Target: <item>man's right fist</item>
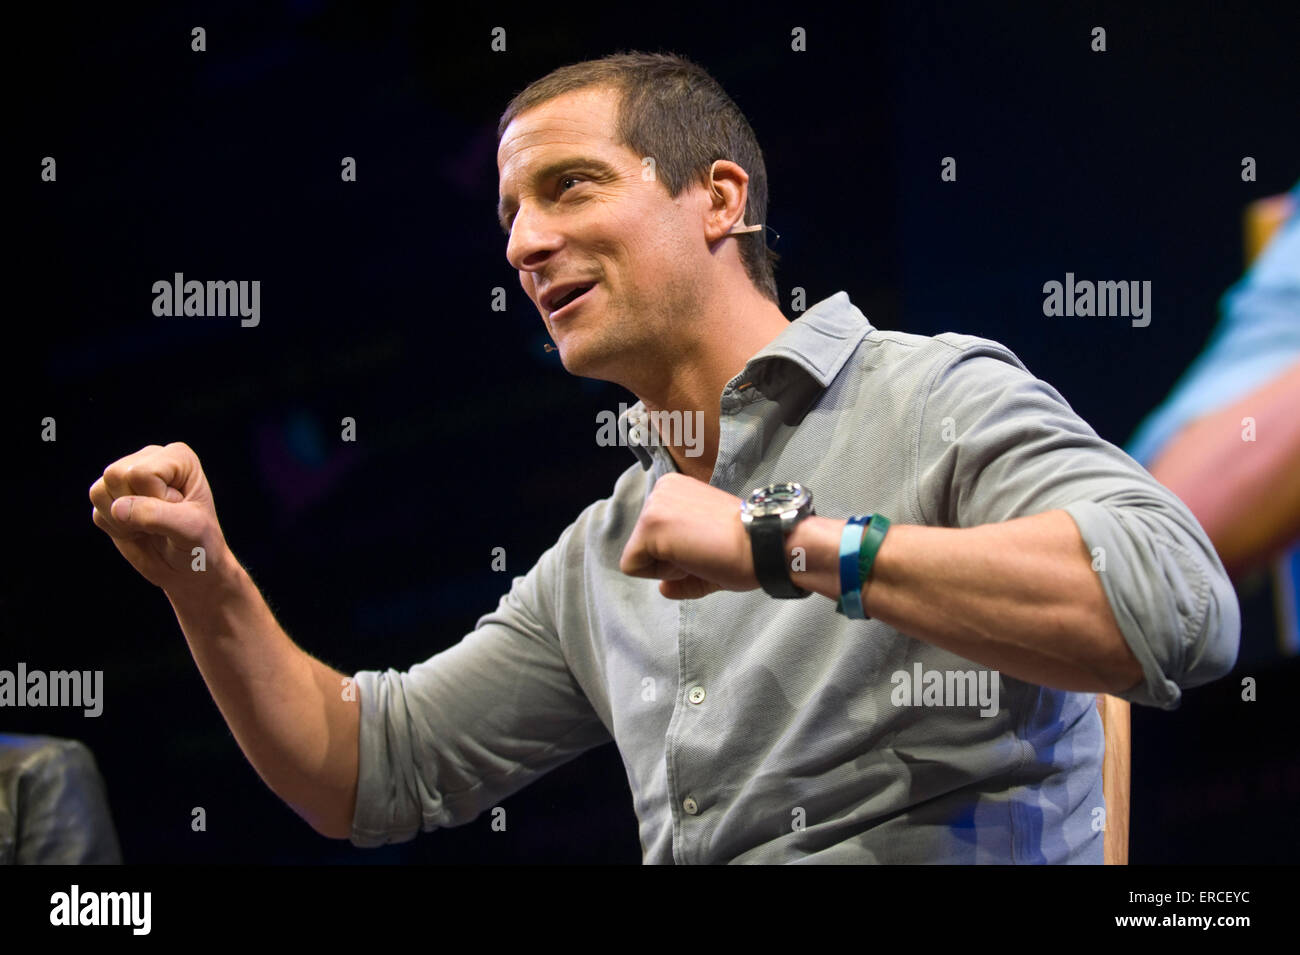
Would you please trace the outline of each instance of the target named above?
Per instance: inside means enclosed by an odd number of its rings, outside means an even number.
[[[180,441],[165,446],[151,445],[111,463],[89,489],[93,522],[110,536],[121,553],[144,577],[170,594],[203,589],[210,580],[206,575],[227,568],[229,554],[218,522],[209,486],[194,450]],[[203,547],[206,572],[195,570],[194,547]]]

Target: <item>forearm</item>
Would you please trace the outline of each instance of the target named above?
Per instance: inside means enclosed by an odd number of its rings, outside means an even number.
[[[205,572],[214,575],[205,591],[168,596],[200,671],[218,707],[247,758],[268,786],[320,833],[344,839],[351,830],[358,770],[359,704],[354,686],[344,699],[344,676],[309,656],[288,638],[245,570],[230,556]]]
[[[1176,435],[1151,465],[1151,474],[1187,504],[1211,540],[1230,576],[1237,577],[1263,562],[1300,535],[1300,419],[1300,362],[1260,389],[1229,406],[1189,424]],[[1250,431],[1242,422],[1250,418]]]
[[[1141,681],[1143,672],[1120,632],[1077,526],[1065,511],[1053,510],[1039,515],[963,529],[892,524],[881,546],[863,594],[864,612],[899,631],[1020,680],[1061,689],[1085,692],[1121,692]],[[795,583],[832,599],[839,599],[838,548],[844,520],[814,517],[802,521],[788,539],[788,547],[804,546],[808,572],[791,572]]]

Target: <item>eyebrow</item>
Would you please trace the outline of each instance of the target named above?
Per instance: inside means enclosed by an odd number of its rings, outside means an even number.
[[[544,181],[563,172],[588,172],[600,177],[613,178],[618,177],[618,171],[602,160],[580,156],[569,156],[552,161],[537,169],[532,175],[532,181],[537,182]],[[510,233],[510,217],[517,209],[517,205],[511,196],[499,198],[497,210],[499,224],[506,235]]]

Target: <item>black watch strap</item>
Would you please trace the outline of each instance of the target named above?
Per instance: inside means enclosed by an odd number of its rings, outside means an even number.
[[[795,586],[790,578],[786,562],[785,537],[780,516],[773,515],[753,519],[749,528],[753,560],[756,576],[764,591],[772,597],[786,599],[808,597],[811,592]]]

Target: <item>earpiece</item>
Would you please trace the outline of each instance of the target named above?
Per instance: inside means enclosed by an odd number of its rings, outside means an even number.
[[[727,235],[732,235],[750,233],[759,231],[763,228],[763,224],[745,225],[742,214],[741,222],[730,229]],[[723,198],[721,193],[716,186],[712,184],[713,172],[717,164],[721,160],[717,160],[711,165],[709,174],[710,182],[710,187],[713,193],[720,198]]]

